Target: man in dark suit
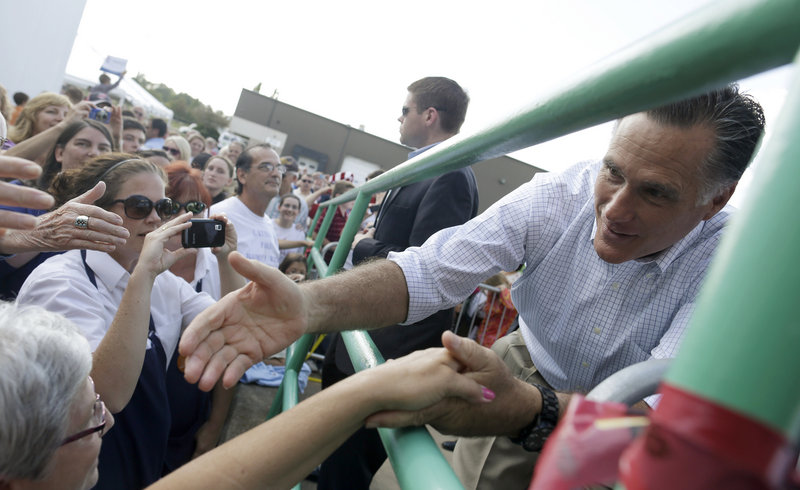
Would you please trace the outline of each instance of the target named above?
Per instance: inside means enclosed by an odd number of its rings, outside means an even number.
[[[470,167],[453,171],[444,175],[391,190],[384,199],[374,227],[363,234],[356,235],[353,242],[353,263],[357,264],[371,257],[385,257],[392,251],[402,251],[411,246],[418,246],[439,230],[464,223],[478,214],[478,193],[476,179]],[[410,84],[400,118],[400,142],[415,149],[408,156],[412,158],[458,133],[464,121],[469,99],[466,93],[455,81],[442,77],[427,77]],[[361,429],[348,440],[323,463],[318,484],[318,489],[367,489],[374,474],[387,457],[376,430]],[[396,358],[417,350],[441,345],[441,333],[452,325],[453,310],[441,311],[413,325],[397,325],[370,331],[371,337],[385,359]],[[327,352],[323,368],[323,389],[355,372],[340,336],[335,335]]]

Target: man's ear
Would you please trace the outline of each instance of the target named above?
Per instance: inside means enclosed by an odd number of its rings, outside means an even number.
[[[245,184],[246,180],[246,174],[247,172],[242,168],[237,168],[236,171],[236,177],[239,183],[243,185]]]
[[[738,182],[737,182],[724,189],[713,198],[707,205],[710,206],[706,215],[702,218],[704,221],[710,219],[722,209],[728,202],[732,196],[737,186]]]
[[[437,109],[430,107],[425,110],[425,124],[428,126],[432,126],[436,124],[439,118]]]

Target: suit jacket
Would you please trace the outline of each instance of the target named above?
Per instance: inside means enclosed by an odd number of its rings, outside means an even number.
[[[374,237],[361,240],[353,250],[353,263],[357,264],[370,257],[386,257],[390,251],[402,251],[411,246],[419,246],[433,234],[442,229],[463,224],[478,214],[478,194],[476,178],[471,168],[464,168],[430,179],[405,186],[391,191],[382,205],[378,215]],[[400,357],[416,350],[434,346],[441,346],[441,333],[451,327],[453,310],[448,308],[412,325],[395,325],[368,332],[385,359]],[[351,375],[354,370],[341,338],[337,335],[330,348],[327,357],[334,353],[337,370]]]

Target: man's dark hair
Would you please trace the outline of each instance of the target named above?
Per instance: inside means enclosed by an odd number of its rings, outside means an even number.
[[[13,94],[13,98],[15,105],[19,106],[20,105],[24,104],[29,100],[29,96],[25,93],[21,92],[17,92]]]
[[[151,118],[150,126],[158,131],[158,137],[162,138],[166,135],[167,131],[167,123],[163,119],[157,118]]]
[[[109,84],[111,80],[109,76],[105,74],[101,74],[99,77],[99,80],[101,84]]]
[[[238,170],[241,169],[246,172],[250,170],[253,160],[252,152],[257,149],[266,149],[273,150],[272,146],[267,143],[261,143],[252,146],[244,150],[237,159],[235,167],[237,171],[236,173],[238,177]],[[243,187],[237,177],[237,194],[241,194]]]
[[[85,95],[83,91],[79,88],[72,85],[67,85],[62,91],[63,94],[68,97],[73,104],[76,104],[83,100]]]
[[[134,129],[142,131],[145,135],[147,133],[146,128],[137,120],[132,118],[124,117],[123,120],[123,130]]]
[[[208,161],[212,156],[210,153],[200,152],[191,162],[191,167],[198,169],[202,171],[205,170],[206,165]]]
[[[705,125],[713,129],[716,137],[716,145],[707,158],[703,168],[703,181],[699,198],[700,202],[706,202],[717,195],[724,189],[737,182],[749,164],[759,141],[764,132],[765,120],[762,108],[757,101],[749,95],[740,93],[738,85],[732,84],[725,87],[682,101],[666,105],[646,112],[650,119],[662,124],[686,128],[698,125]]]
[[[438,109],[442,130],[452,134],[457,134],[465,119],[467,109],[469,102],[469,97],[459,84],[449,78],[441,77],[426,77],[414,82],[406,89],[412,94],[419,114],[429,107]]]

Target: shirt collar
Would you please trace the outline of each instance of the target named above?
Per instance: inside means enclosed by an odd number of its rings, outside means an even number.
[[[97,279],[105,285],[108,290],[113,290],[118,287],[125,288],[129,279],[130,275],[127,271],[108,254],[103,252],[88,250],[86,257],[86,262],[93,271]]]
[[[663,274],[674,260],[678,258],[689,245],[695,241],[702,231],[705,221],[702,221],[682,239],[666,249],[652,255],[638,259],[633,259],[637,262],[642,264],[655,263]],[[593,242],[597,229],[596,217],[594,218],[589,241]]]
[[[427,146],[417,149],[413,151],[408,154],[408,159],[410,159],[426,151],[439,144],[441,142],[437,142]]]

